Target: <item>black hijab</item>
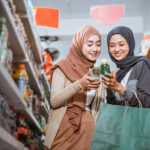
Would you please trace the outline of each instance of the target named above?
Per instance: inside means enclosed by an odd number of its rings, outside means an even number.
[[[108,50],[109,48],[109,43],[111,36],[115,34],[119,34],[123,36],[126,40],[129,46],[129,52],[127,56],[123,60],[119,61],[115,60],[111,55],[109,51],[109,53],[111,60],[116,64],[118,68],[120,68],[117,72],[117,76],[116,78],[118,82],[120,82],[126,74],[137,62],[141,61],[145,61],[149,66],[150,68],[150,60],[147,58],[143,56],[134,56],[135,41],[132,30],[130,28],[122,26],[118,26],[120,27],[116,27],[109,32],[107,38]]]

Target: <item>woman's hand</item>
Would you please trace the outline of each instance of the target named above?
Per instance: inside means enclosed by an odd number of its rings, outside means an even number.
[[[84,75],[80,80],[80,84],[85,91],[93,90],[98,88],[100,84],[100,83],[99,79],[91,77],[90,78],[90,74],[88,71],[88,74]]]
[[[102,76],[102,79],[104,88],[112,89],[120,93],[121,94],[123,94],[125,89],[125,87],[119,83],[116,79],[116,73],[113,71],[110,72],[112,73],[107,73],[105,74],[109,77]]]

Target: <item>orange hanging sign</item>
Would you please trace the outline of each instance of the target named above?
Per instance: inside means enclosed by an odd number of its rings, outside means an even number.
[[[35,21],[36,25],[43,26],[51,27],[55,28],[58,28],[59,26],[59,11],[58,9],[46,8],[38,7],[40,8],[34,8]]]
[[[105,5],[101,6],[92,6],[91,9],[91,17],[96,20],[96,21],[102,25],[111,25],[117,22],[120,18],[124,16],[124,5]]]

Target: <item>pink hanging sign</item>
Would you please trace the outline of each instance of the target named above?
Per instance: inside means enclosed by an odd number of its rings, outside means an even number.
[[[124,5],[105,5],[101,6],[92,6],[91,9],[91,17],[96,20],[96,21],[102,25],[110,25],[115,24],[118,20],[124,16]]]

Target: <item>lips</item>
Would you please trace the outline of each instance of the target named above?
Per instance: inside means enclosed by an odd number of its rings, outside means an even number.
[[[97,58],[97,54],[91,54],[89,55],[95,58]]]
[[[115,53],[115,55],[114,53],[115,57],[119,57],[122,56],[122,53]]]

